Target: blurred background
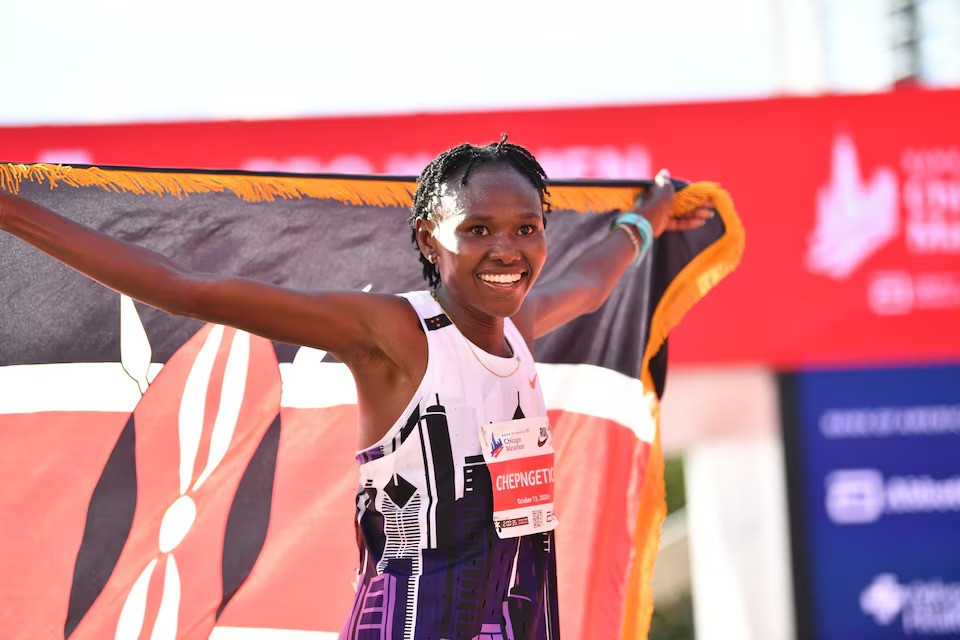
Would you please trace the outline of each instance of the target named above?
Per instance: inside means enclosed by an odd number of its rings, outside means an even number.
[[[552,178],[648,178],[665,165],[679,178],[717,180],[731,191],[748,233],[743,266],[694,310],[670,340],[671,366],[662,414],[669,510],[655,580],[657,600],[651,639],[960,638],[960,224],[960,0],[716,0],[453,3],[427,0],[402,3],[126,1],[4,3],[0,33],[7,55],[0,108],[0,157],[3,161],[225,168],[274,171],[412,174],[453,143],[496,140],[502,131],[534,151]]]

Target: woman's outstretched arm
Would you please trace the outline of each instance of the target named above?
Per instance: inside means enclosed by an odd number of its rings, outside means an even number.
[[[164,256],[134,244],[119,240],[76,223],[45,208],[18,197],[0,192],[0,229],[11,233],[67,265],[108,287],[154,307],[175,314],[233,326],[279,341],[322,348],[346,360],[359,351],[377,349],[376,335],[382,335],[375,324],[389,317],[392,307],[404,303],[393,296],[348,292],[305,293],[248,279],[199,273],[183,269]]]
[[[636,254],[636,247],[626,233],[614,230],[598,243],[587,250],[554,279],[534,287],[516,319],[519,326],[538,338],[580,316],[597,310],[607,299]],[[682,218],[672,218],[674,190],[668,174],[663,170],[656,178],[654,185],[642,204],[638,203],[638,212],[649,221],[656,238],[666,231],[700,228],[713,213],[710,209],[698,209],[688,212]]]

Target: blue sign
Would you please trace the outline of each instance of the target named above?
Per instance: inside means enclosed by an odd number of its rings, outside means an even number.
[[[906,638],[960,638],[960,366],[926,368],[810,371],[787,376],[782,384],[794,543],[794,556],[801,637],[831,640]]]

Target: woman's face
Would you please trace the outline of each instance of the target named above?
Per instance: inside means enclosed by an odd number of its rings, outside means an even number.
[[[505,161],[477,165],[470,174],[468,184],[460,187],[458,175],[453,177],[442,194],[438,214],[418,224],[418,239],[425,255],[436,254],[442,285],[456,302],[483,316],[510,317],[518,311],[527,293],[539,275],[547,255],[540,194],[530,181]]]

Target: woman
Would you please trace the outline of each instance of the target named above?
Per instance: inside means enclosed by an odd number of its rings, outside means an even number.
[[[546,259],[545,214],[549,212],[545,174],[529,151],[504,141],[481,147],[462,145],[439,155],[420,176],[410,225],[431,290],[398,296],[352,292],[298,292],[251,280],[188,272],[154,252],[107,237],[14,196],[0,194],[0,227],[109,287],[167,312],[234,326],[274,340],[313,347],[332,353],[348,366],[356,382],[360,421],[358,435],[360,471],[357,522],[360,568],[356,599],[340,637],[473,638],[558,638],[552,512],[552,445],[532,355],[534,339],[601,305],[629,264],[643,256],[652,239],[666,230],[701,227],[712,212],[701,208],[682,218],[671,218],[673,190],[663,171],[640,212],[617,217],[610,234],[551,282],[532,290]],[[537,493],[524,492],[532,477]]]

